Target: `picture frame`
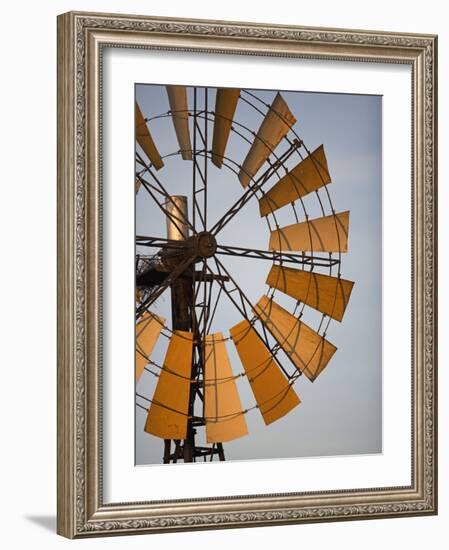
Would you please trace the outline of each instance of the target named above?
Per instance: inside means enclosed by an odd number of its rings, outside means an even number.
[[[428,515],[437,514],[437,237],[436,233],[437,135],[437,36],[429,35],[335,29],[93,13],[71,12],[58,16],[58,473],[58,533],[69,538],[110,535],[287,524],[295,523]],[[317,491],[267,493],[262,486],[260,494],[224,495],[203,498],[153,499],[150,489],[146,501],[104,502],[103,392],[103,282],[102,245],[104,236],[103,219],[102,97],[103,83],[103,54],[107,48],[143,51],[201,52],[206,55],[234,54],[251,59],[259,57],[318,60],[336,63],[404,65],[411,69],[411,226],[408,231],[411,242],[411,310],[401,312],[411,323],[411,357],[404,357],[411,371],[410,402],[410,461],[411,483],[407,485],[367,487],[363,484],[352,489],[327,488]]]

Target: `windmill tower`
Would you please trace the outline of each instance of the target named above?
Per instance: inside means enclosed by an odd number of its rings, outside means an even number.
[[[267,426],[292,411],[301,402],[293,385],[302,375],[313,382],[327,366],[337,349],[325,334],[332,320],[341,322],[354,284],[341,277],[342,256],[348,249],[349,212],[335,212],[327,187],[331,180],[323,145],[310,152],[295,130],[296,119],[280,92],[275,95],[271,103],[266,103],[250,90],[216,89],[214,109],[209,109],[210,89],[193,88],[193,104],[189,106],[187,90],[184,86],[166,86],[169,110],[164,114],[146,118],[136,103],[136,192],[147,192],[166,218],[166,236],[137,235],[137,246],[157,250],[156,254],[136,256],[136,378],[140,378],[146,370],[159,378],[152,397],[137,393],[137,405],[147,410],[145,431],[164,440],[163,462],[225,459],[223,443],[248,435],[245,413],[257,408]],[[260,217],[266,220],[269,232],[267,249],[251,249],[220,242],[220,232],[252,200],[258,200]],[[268,290],[254,304],[222,261],[224,255],[272,263],[266,281]],[[220,169],[228,169],[242,189],[238,200],[213,224],[208,218],[209,163]],[[193,165],[190,197],[170,194],[159,176],[165,160],[176,154]],[[161,156],[151,132],[152,121],[161,116],[172,120],[178,144],[176,152]],[[224,296],[232,303],[242,319],[234,325],[211,333],[212,320]],[[257,131],[236,120],[236,110],[240,100],[263,116]],[[171,295],[171,326],[151,308],[166,289]],[[256,403],[247,407],[241,401],[236,382],[241,376],[247,379]],[[150,358],[161,333],[169,339],[163,364],[158,364]],[[233,159],[225,153],[231,136],[241,141],[242,159]],[[304,308],[311,308],[322,314],[318,327],[309,326],[302,318]],[[315,196],[322,215],[311,218],[308,213],[304,198]],[[293,223],[283,226],[278,219],[278,211],[287,208],[293,213]],[[238,373],[229,358],[228,348],[234,346],[243,369]],[[276,292],[293,298],[291,312],[277,301]],[[207,445],[198,445],[196,437],[199,430],[205,430]],[[213,304],[210,288],[219,287],[218,297]],[[281,351],[288,363],[280,359]]]

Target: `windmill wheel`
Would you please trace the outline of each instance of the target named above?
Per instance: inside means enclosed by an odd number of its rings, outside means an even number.
[[[301,402],[293,384],[303,375],[313,382],[328,364],[337,349],[326,336],[331,321],[342,321],[354,283],[341,277],[342,256],[348,249],[349,211],[335,212],[328,189],[331,178],[323,145],[311,152],[295,130],[296,119],[280,92],[272,94],[271,103],[264,99],[267,94],[241,89],[215,89],[166,86],[168,111],[150,114],[136,102],[136,193],[145,195],[162,219],[154,234],[137,234],[136,238],[136,381],[145,373],[157,379],[152,393],[136,391],[136,404],[147,411],[145,431],[164,440],[163,462],[225,459],[223,443],[248,435],[246,413],[256,410],[267,426],[289,413]],[[267,224],[266,247],[243,247],[245,229],[238,242],[225,241],[226,227],[246,217],[248,204],[257,204],[259,218]],[[267,266],[267,278],[250,282],[260,295],[255,301],[242,286],[238,272],[227,267],[225,258]],[[212,181],[222,170],[227,172],[227,183],[238,194],[233,202],[224,206],[218,218],[211,219],[210,207],[213,202],[215,211],[221,208],[221,197]],[[176,143],[158,145],[152,131],[158,122],[173,127]],[[238,322],[228,326],[219,313],[224,301],[238,314]],[[254,398],[252,403],[243,403],[236,383],[242,379],[248,384]],[[171,306],[168,317],[161,315],[156,306],[169,290]],[[168,340],[162,361],[154,360],[154,350],[163,335]],[[163,176],[170,163],[182,159],[185,170]],[[182,194],[172,193],[170,181],[183,180]],[[206,444],[197,445],[198,430],[204,430]],[[237,361],[229,359],[231,346]]]

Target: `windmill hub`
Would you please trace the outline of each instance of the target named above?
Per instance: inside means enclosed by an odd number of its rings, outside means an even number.
[[[206,231],[202,231],[204,232],[199,233],[195,239],[195,247],[197,256],[203,258],[208,258],[212,257],[215,253],[217,249],[217,242],[215,237],[213,234]]]

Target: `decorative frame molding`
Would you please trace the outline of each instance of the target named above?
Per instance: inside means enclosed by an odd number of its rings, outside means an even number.
[[[70,12],[58,17],[58,525],[58,534],[73,538],[96,535],[269,525],[323,521],[437,514],[437,362],[437,293],[436,179],[437,37],[432,35],[404,34],[229,22]],[[102,47],[146,48],[337,60],[366,61],[409,64],[412,68],[413,249],[412,254],[413,293],[412,454],[412,486],[310,493],[216,498],[140,503],[104,504],[102,500],[101,383],[101,288],[101,69]]]

